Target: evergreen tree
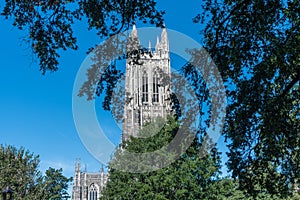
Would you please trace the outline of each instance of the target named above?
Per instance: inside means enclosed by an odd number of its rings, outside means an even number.
[[[43,185],[43,190],[42,188],[43,194],[44,194],[43,199],[56,200],[70,199],[70,196],[67,191],[68,187],[68,183],[72,182],[72,178],[68,178],[64,176],[63,177],[62,171],[63,173],[62,169],[55,169],[50,167],[48,170],[46,170],[44,178],[42,185]]]

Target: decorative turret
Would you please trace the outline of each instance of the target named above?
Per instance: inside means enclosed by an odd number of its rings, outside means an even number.
[[[162,29],[161,38],[161,46],[164,51],[169,51],[168,37],[167,33],[166,28],[164,28]]]
[[[81,172],[80,159],[77,159],[75,164],[75,168],[74,181],[72,195],[72,199],[76,199],[75,200],[79,199],[80,188],[80,184]]]
[[[80,172],[81,168],[80,163],[80,159],[77,159],[75,165],[75,172]]]
[[[151,53],[152,49],[151,45],[151,41],[149,39],[148,52]]]
[[[140,49],[140,42],[138,37],[138,33],[135,25],[133,25],[133,28],[130,35],[128,39],[127,46],[127,54],[128,58],[133,58],[137,56],[136,54],[137,52],[135,51]]]
[[[155,47],[155,51],[158,52],[160,48],[160,46],[159,37],[157,36],[156,46]]]
[[[157,55],[162,58],[169,58],[169,45],[167,32],[165,27],[164,29],[163,27],[161,35],[161,39],[159,41],[159,37],[157,37],[157,40],[155,48],[156,55]]]
[[[133,28],[131,34],[132,37],[136,37],[137,39],[138,35],[137,32],[136,25],[133,25]]]

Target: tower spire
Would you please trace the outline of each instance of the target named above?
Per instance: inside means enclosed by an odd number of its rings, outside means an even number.
[[[162,28],[161,39],[161,43],[164,49],[164,50],[168,51],[169,50],[168,37],[167,33],[166,28]]]
[[[137,28],[136,30],[136,26],[134,23],[133,28],[130,35],[128,39],[127,46],[127,52],[129,56],[134,52],[134,50],[140,49],[140,42],[138,37]]]
[[[132,37],[138,37],[136,26],[134,23],[133,28],[131,34]]]
[[[155,51],[158,51],[159,47],[160,43],[159,45],[160,41],[159,43],[159,37],[157,36],[156,46],[155,47]]]
[[[149,39],[148,51],[151,52],[152,47],[151,46],[151,41]]]
[[[77,157],[75,167],[75,171],[78,172],[82,169],[79,168],[81,168],[80,163],[80,159],[78,158]]]

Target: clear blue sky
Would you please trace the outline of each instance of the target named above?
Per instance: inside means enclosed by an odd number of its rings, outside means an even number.
[[[49,167],[53,167],[58,168],[62,167],[66,176],[73,176],[74,170],[74,165],[76,158],[81,158],[82,164],[88,164],[88,171],[98,171],[100,168],[100,163],[90,155],[81,142],[78,135],[74,124],[72,112],[72,90],[77,71],[86,56],[86,50],[101,41],[92,31],[87,31],[85,23],[77,23],[75,27],[80,49],[76,51],[69,50],[61,54],[60,65],[59,71],[42,76],[40,72],[36,61],[32,60],[32,54],[26,43],[22,42],[22,38],[26,38],[26,32],[20,31],[15,28],[11,25],[11,21],[6,21],[2,16],[0,30],[0,59],[0,85],[1,91],[0,102],[0,144],[12,144],[17,147],[23,146],[36,154],[39,154],[41,162],[40,167],[43,170]],[[165,22],[167,27],[185,34],[199,42],[201,37],[199,33],[202,27],[198,24],[192,24],[192,18],[201,10],[198,1],[188,0],[179,0],[175,1],[163,0],[159,2],[159,7],[166,10]],[[100,115],[99,120],[104,120]],[[0,3],[1,8],[4,3]],[[223,144],[220,149],[224,149]]]

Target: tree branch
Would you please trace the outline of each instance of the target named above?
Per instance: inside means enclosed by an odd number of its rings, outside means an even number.
[[[278,99],[279,97],[279,99],[284,97],[289,91],[300,79],[300,69],[298,69],[297,72],[296,76],[293,78],[291,82],[287,85],[279,96]]]
[[[213,52],[215,48],[217,43],[218,43],[219,33],[221,28],[228,19],[232,16],[235,11],[243,7],[249,3],[251,1],[247,0],[245,0],[243,1],[232,9],[228,15],[219,23],[217,28],[216,31],[216,38],[212,48]]]

